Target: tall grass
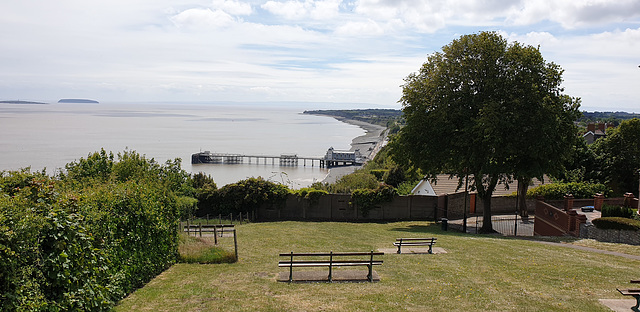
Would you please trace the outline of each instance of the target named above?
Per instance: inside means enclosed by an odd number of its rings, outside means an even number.
[[[115,311],[398,311],[607,311],[606,307],[597,302],[599,298],[623,298],[616,292],[616,287],[629,287],[629,280],[640,276],[637,270],[640,261],[614,256],[496,236],[471,235],[441,231],[439,226],[429,222],[363,223],[314,222],[276,222],[272,223],[254,223],[238,226],[239,262],[213,265],[189,264],[177,264],[121,302]],[[366,251],[393,248],[392,244],[398,237],[438,237],[436,247],[442,247],[447,253],[435,254],[385,254],[382,258],[384,264],[375,268],[381,279],[378,283],[323,283],[289,284],[276,281],[278,273],[285,270],[277,267],[280,252]]]
[[[228,250],[215,245],[213,237],[192,237],[183,233],[180,235],[179,252],[179,261],[183,263],[197,263],[204,264],[227,263],[231,263],[236,261],[234,252]]]

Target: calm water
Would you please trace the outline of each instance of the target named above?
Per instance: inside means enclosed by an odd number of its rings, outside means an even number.
[[[318,107],[240,105],[200,104],[106,104],[68,104],[24,105],[0,104],[0,170],[15,170],[29,166],[34,170],[46,169],[50,174],[70,162],[102,148],[115,153],[127,149],[136,151],[160,162],[176,158],[182,158],[182,168],[190,172],[204,172],[212,175],[219,186],[247,178],[259,176],[297,188],[306,186],[325,177],[328,171],[324,168],[312,167],[308,161],[306,166],[289,167],[260,163],[230,165],[218,164],[206,164],[194,165],[190,163],[192,153],[208,150],[213,152],[270,155],[293,153],[302,156],[322,156],[331,145],[337,149],[349,149],[352,138],[365,134],[361,128],[340,122],[330,117],[307,115],[300,114],[306,109],[318,109]]]

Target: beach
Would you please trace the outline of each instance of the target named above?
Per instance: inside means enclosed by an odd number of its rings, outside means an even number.
[[[364,158],[368,161],[374,158],[378,151],[386,144],[387,134],[387,128],[382,126],[356,120],[355,120],[332,116],[338,120],[350,124],[355,125],[365,130],[365,134],[357,137],[352,140],[350,151],[359,151]],[[328,174],[321,182],[332,184],[344,175],[348,175],[363,166],[341,166],[330,168]]]

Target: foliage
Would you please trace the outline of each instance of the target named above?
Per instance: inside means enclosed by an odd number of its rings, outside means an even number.
[[[112,154],[102,151],[67,165],[68,171],[59,173],[57,177],[49,177],[43,172],[32,173],[27,170],[0,173],[0,297],[3,311],[29,310],[48,311],[110,310],[114,303],[141,286],[173,263],[177,257],[177,227],[180,209],[193,209],[195,199],[178,193],[189,193],[191,188],[187,174],[179,168],[179,160],[160,165],[133,152],[126,152],[114,161]]]
[[[275,205],[284,203],[289,192],[287,186],[264,180],[261,176],[257,178],[251,178],[234,183],[228,184],[217,190],[210,189],[207,199],[211,204],[211,206],[199,208],[197,215],[202,216],[208,214],[214,214],[245,213],[256,210],[263,205]]]
[[[606,185],[598,183],[576,182],[572,182],[568,183],[553,183],[540,185],[527,191],[527,198],[535,198],[542,195],[546,199],[563,199],[565,195],[570,194],[574,196],[574,198],[593,198],[595,194],[602,194],[607,197],[611,194],[611,190]]]
[[[410,181],[405,181],[399,184],[396,189],[399,196],[400,195],[411,195],[411,192],[421,180],[412,180]]]
[[[369,173],[373,174],[379,181],[382,181],[384,176],[389,170],[387,169],[372,169],[374,170],[369,170]]]
[[[303,188],[295,192],[299,198],[300,197],[310,201],[309,202],[313,204],[317,204],[319,201],[320,197],[321,197],[328,194],[328,192],[324,190],[322,190],[311,188]]]
[[[385,172],[383,179],[384,183],[385,183],[394,187],[396,187],[406,179],[405,175],[405,171],[399,166],[395,165]]]
[[[360,210],[363,217],[367,217],[370,210],[374,208],[381,203],[387,202],[391,202],[397,193],[393,187],[385,184],[379,184],[376,189],[360,189],[354,190],[351,194],[351,199],[350,204],[357,206]]]
[[[350,193],[355,190],[360,189],[374,189],[378,187],[379,183],[375,176],[361,170],[359,170],[351,174],[342,177],[332,185],[330,186],[328,191],[332,193],[346,194]]]
[[[450,173],[462,179],[468,174],[473,177],[471,188],[476,189],[484,204],[484,220],[491,220],[491,196],[497,184],[513,178],[536,177],[558,169],[559,160],[563,159],[575,132],[573,122],[578,114],[579,101],[562,94],[561,81],[562,70],[555,64],[545,62],[537,48],[516,43],[510,44],[496,32],[482,32],[477,34],[463,36],[442,48],[442,52],[431,54],[418,73],[413,73],[406,77],[401,100],[406,123],[391,143],[395,158],[398,162],[422,169],[430,179],[441,173]],[[484,222],[482,232],[492,232],[491,222]]]
[[[612,217],[633,218],[634,213],[633,209],[616,205],[603,204],[601,208],[601,216],[604,217]]]
[[[625,230],[636,231],[640,230],[640,221],[627,218],[617,217],[603,217],[601,218],[597,218],[591,221],[597,228],[602,229]]]
[[[640,119],[635,118],[621,122],[619,126],[610,130],[605,138],[599,139],[592,145],[595,153],[602,164],[602,170],[604,175],[616,194],[622,194],[628,192],[632,192],[638,197],[638,171],[640,168],[640,142]]]

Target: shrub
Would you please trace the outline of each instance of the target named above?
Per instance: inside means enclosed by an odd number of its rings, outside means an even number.
[[[592,223],[599,229],[627,230],[636,231],[640,230],[640,221],[626,218],[616,217],[604,217],[598,218],[593,220]]]
[[[411,195],[411,192],[421,180],[413,180],[411,181],[407,181],[400,183],[397,187],[397,193],[400,195]]]
[[[604,217],[613,217],[632,218],[633,216],[633,211],[631,208],[618,206],[616,205],[603,204],[601,210],[601,216]]]
[[[317,204],[319,201],[320,197],[321,197],[328,194],[328,192],[324,190],[320,190],[312,188],[303,188],[295,192],[296,193],[298,197],[303,198],[307,200],[312,204]]]
[[[381,182],[384,176],[389,170],[385,169],[373,169],[368,172],[372,174]]]
[[[351,195],[351,199],[350,204],[355,205],[361,210],[363,217],[367,217],[370,210],[380,203],[392,201],[394,197],[397,193],[393,187],[385,184],[380,184],[377,188],[372,190],[370,189],[361,189],[353,191]]]
[[[245,213],[256,210],[263,205],[274,205],[283,203],[290,192],[287,186],[264,180],[262,177],[252,178],[225,185],[210,195],[216,199],[212,201],[213,206],[208,211],[198,210],[199,217],[206,214],[214,214]]]
[[[329,191],[333,193],[347,194],[359,189],[374,189],[378,187],[379,183],[375,176],[366,172],[358,171],[351,174],[342,177],[334,184],[329,186]]]
[[[608,196],[610,195],[611,191],[606,185],[598,183],[574,182],[568,183],[558,183],[544,184],[534,188],[529,189],[527,192],[527,198],[534,198],[538,196],[542,196],[546,199],[563,199],[566,194],[572,194],[576,198],[593,198],[594,195],[598,193]]]

